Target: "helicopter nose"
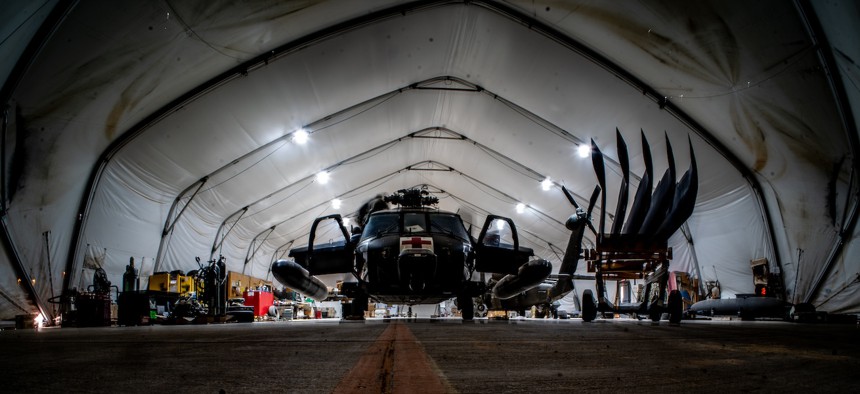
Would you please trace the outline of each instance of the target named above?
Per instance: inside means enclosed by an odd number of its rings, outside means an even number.
[[[408,249],[401,252],[398,258],[398,269],[401,283],[407,286],[412,292],[422,292],[428,287],[428,283],[432,281],[435,276],[437,261],[437,256],[432,251],[424,249]]]

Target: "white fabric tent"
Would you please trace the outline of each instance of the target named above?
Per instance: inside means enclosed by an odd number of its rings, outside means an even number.
[[[827,312],[860,313],[856,168],[860,93],[857,63],[860,12],[855,2],[717,1],[710,2],[472,1],[294,1],[290,2],[128,1],[11,1],[0,5],[3,100],[3,252],[0,256],[0,319],[40,312],[51,318],[58,310],[46,301],[68,289],[90,285],[93,264],[103,267],[116,285],[132,256],[142,272],[196,269],[195,257],[226,256],[228,269],[267,278],[271,262],[291,247],[304,245],[314,217],[337,212],[349,217],[371,196],[422,184],[439,193],[441,209],[459,212],[477,230],[489,212],[514,218],[524,243],[557,266],[569,234],[562,224],[573,210],[559,189],[564,184],[584,206],[596,182],[590,160],[576,157],[576,148],[594,139],[609,160],[608,212],[613,212],[620,182],[614,131],[619,128],[629,146],[633,174],[643,174],[640,129],[649,137],[657,175],[667,167],[665,137],[672,143],[679,176],[689,165],[688,138],[695,150],[701,176],[695,213],[670,241],[674,251],[673,269],[721,282],[724,298],[754,290],[749,261],[767,257],[771,271],[780,273],[788,302],[811,302]],[[307,144],[298,144],[290,137],[302,127],[310,134]],[[323,185],[314,176],[328,171],[332,180]],[[539,185],[548,176],[555,184],[548,192]],[[336,197],[344,203],[336,212],[329,202]],[[520,201],[529,207],[520,215],[514,211]],[[580,280],[579,291],[594,284]]]

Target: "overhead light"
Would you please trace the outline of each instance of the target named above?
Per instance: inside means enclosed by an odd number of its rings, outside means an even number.
[[[326,171],[320,171],[316,176],[316,181],[320,183],[321,184],[325,184],[328,182],[330,178],[330,174]]]
[[[306,143],[307,142],[309,138],[309,134],[308,133],[305,129],[301,128],[300,128],[293,133],[292,140],[298,144],[302,145]]]
[[[521,203],[518,203],[516,206],[516,211],[518,214],[522,214],[525,210],[525,204]]]
[[[496,229],[500,231],[504,229],[505,225],[505,221],[496,219],[495,223],[496,227]]]
[[[541,183],[542,190],[547,191],[551,188],[553,184],[550,178],[551,177],[546,177]]]
[[[344,227],[349,228],[350,222],[350,218],[348,217],[343,217],[342,219],[343,225]]]
[[[586,144],[580,144],[577,149],[577,152],[580,158],[588,158],[591,153],[591,147]]]
[[[332,207],[335,209],[340,209],[342,201],[339,199],[336,198],[332,200]]]

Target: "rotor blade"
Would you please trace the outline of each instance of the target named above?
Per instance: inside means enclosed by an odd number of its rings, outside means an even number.
[[[636,234],[641,227],[650,205],[653,185],[653,167],[650,146],[645,135],[644,130],[640,129],[642,142],[643,159],[645,167],[645,171],[640,181],[635,195],[630,214],[625,223],[622,232],[625,234]]]
[[[591,230],[596,237],[598,233],[591,222],[591,217],[592,211],[596,203],[598,197],[601,191],[600,185],[596,185],[594,190],[590,199],[588,207],[586,211],[586,216],[588,220],[587,225]]]
[[[666,218],[674,200],[675,190],[676,185],[675,180],[675,166],[673,153],[670,141],[666,134],[666,144],[668,167],[653,193],[649,210],[638,233],[649,237],[653,236],[655,232]]]
[[[629,190],[629,175],[630,169],[627,145],[618,128],[616,128],[617,150],[618,157],[622,173],[622,180],[619,192],[614,219],[611,231],[612,234],[620,234],[626,215]]]
[[[659,242],[665,242],[691,215],[694,208],[698,190],[698,180],[697,167],[694,153],[692,143],[688,138],[690,149],[690,166],[677,184],[673,204],[665,220],[655,234],[654,241]]]
[[[597,179],[601,190],[606,190],[605,185],[606,181],[603,155],[592,138],[591,139],[592,153],[592,162]],[[603,193],[601,197],[601,216],[599,222],[599,230],[600,234],[604,234],[605,222],[606,193]]]
[[[566,186],[561,186],[562,190],[564,194],[570,203],[573,205],[575,209],[579,209],[580,208],[570,192],[564,187]]]
[[[596,186],[592,196],[589,202],[589,205],[586,213],[588,220],[586,224],[596,236],[597,232],[592,223],[590,222],[591,218],[591,213],[596,201],[598,194],[600,190],[599,186]],[[576,202],[573,197],[571,193],[562,185],[562,190],[569,201],[577,210],[581,207]]]
[[[599,185],[594,187],[595,188],[589,201],[589,205],[587,209],[587,215],[590,217],[597,200],[597,198],[602,190]]]

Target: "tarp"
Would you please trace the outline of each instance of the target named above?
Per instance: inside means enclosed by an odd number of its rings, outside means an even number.
[[[690,164],[688,141],[693,145],[699,169],[699,194],[692,218],[669,241],[675,253],[671,268],[721,282],[724,297],[754,291],[750,260],[764,258],[782,280],[788,302],[810,301],[833,311],[858,313],[855,208],[858,182],[854,179],[858,88],[856,36],[857,6],[850,2],[818,4],[777,1],[651,2],[527,1],[411,2],[375,1],[240,2],[182,2],[98,1],[2,5],[3,25],[20,26],[0,46],[4,62],[6,80],[6,172],[20,167],[20,177],[7,176],[8,209],[4,217],[10,247],[0,258],[0,319],[35,310],[67,287],[86,288],[93,278],[84,261],[98,261],[116,285],[132,256],[142,273],[197,269],[196,256],[203,261],[223,255],[230,270],[270,279],[269,266],[287,248],[304,245],[314,217],[337,212],[349,217],[371,196],[424,185],[440,196],[440,208],[461,213],[476,234],[488,213],[513,217],[524,244],[558,268],[569,234],[562,224],[573,211],[559,187],[568,187],[583,206],[597,182],[589,159],[578,158],[576,149],[593,139],[608,159],[607,212],[614,212],[620,178],[614,132],[618,128],[629,146],[634,191],[644,168],[639,134],[643,130],[651,145],[657,177],[668,167],[666,137],[672,144],[679,177]],[[36,280],[34,297],[18,282],[20,270]],[[300,145],[291,138],[298,128],[309,132],[309,142]],[[321,171],[331,174],[325,185],[315,177]],[[554,185],[545,192],[540,183],[549,176]],[[578,280],[579,292],[595,284]],[[519,215],[514,208],[519,202],[529,207]],[[343,202],[337,211],[330,203],[335,197]],[[24,45],[39,48],[28,57]]]

